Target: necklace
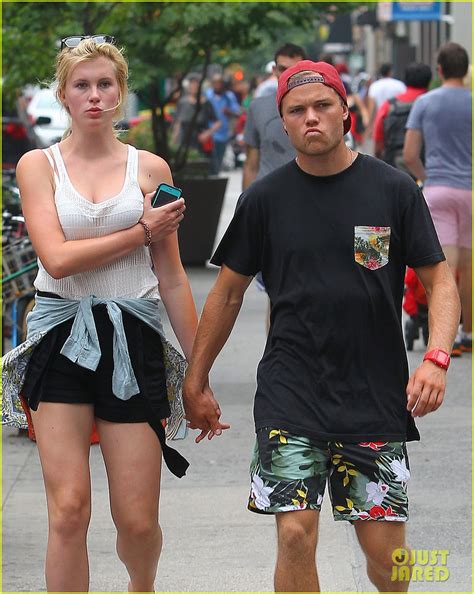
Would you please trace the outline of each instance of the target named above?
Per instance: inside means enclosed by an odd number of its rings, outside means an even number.
[[[349,168],[353,163],[354,161],[357,154],[357,153],[353,151],[349,146],[348,148],[350,156],[350,162],[348,166]]]

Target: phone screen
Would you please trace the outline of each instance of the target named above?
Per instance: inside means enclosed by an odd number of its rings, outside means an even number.
[[[159,207],[174,201],[180,198],[182,192],[179,188],[163,183],[159,185],[159,186],[152,200],[152,207]]]

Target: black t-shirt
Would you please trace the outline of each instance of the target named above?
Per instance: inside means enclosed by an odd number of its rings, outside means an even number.
[[[401,325],[401,307],[406,266],[418,267],[437,263],[445,259],[422,193],[409,176],[370,156],[360,154],[351,166],[339,174],[322,177],[307,174],[293,161],[257,181],[248,189],[211,261],[244,275],[253,276],[260,270],[271,302],[271,324],[264,355],[258,367],[254,413],[256,428],[272,426],[315,439],[349,441],[397,441],[420,439],[411,415],[406,411],[408,367]]]

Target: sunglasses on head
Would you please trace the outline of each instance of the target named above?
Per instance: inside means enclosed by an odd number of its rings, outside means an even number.
[[[115,43],[115,38],[110,35],[97,34],[99,35],[79,35],[69,36],[61,39],[61,50],[66,47],[70,48],[74,48],[78,46],[81,41],[85,39],[91,39],[98,43]]]

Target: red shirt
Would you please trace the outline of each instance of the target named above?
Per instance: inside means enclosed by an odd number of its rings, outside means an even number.
[[[384,120],[388,113],[390,106],[388,99],[382,104],[377,113],[374,124],[373,139],[376,142],[384,143]],[[423,89],[411,87],[407,87],[407,90],[403,93],[396,96],[397,101],[411,103],[419,96],[425,93],[428,89]]]

